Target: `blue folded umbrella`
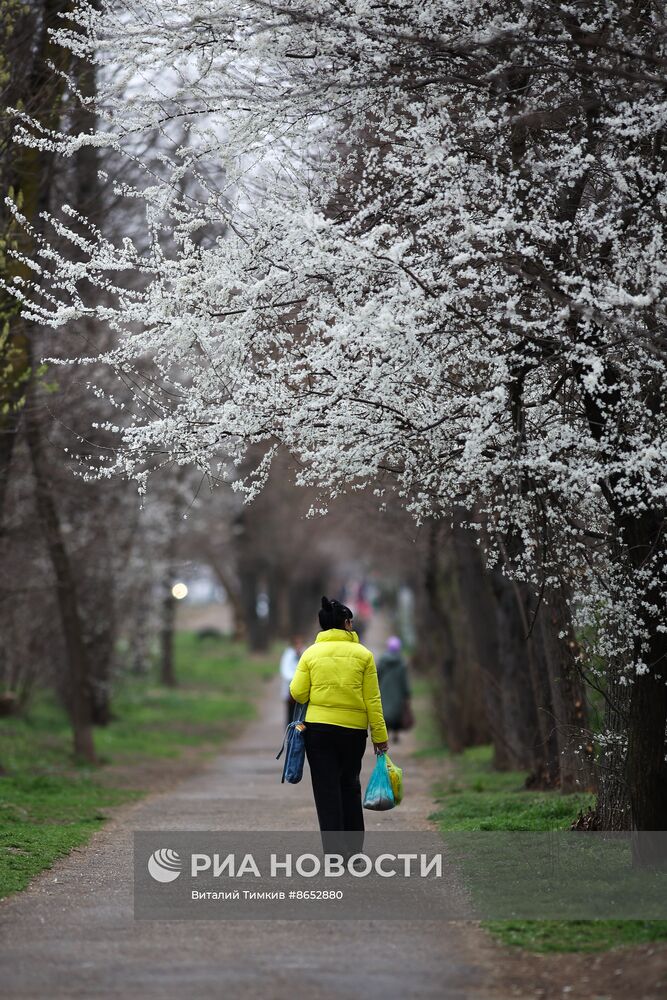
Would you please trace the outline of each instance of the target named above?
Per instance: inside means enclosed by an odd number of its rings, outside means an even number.
[[[285,757],[281,781],[296,784],[302,780],[305,755],[305,745],[303,736],[306,726],[303,720],[307,709],[307,703],[298,706],[295,712],[295,719],[287,726],[282,746],[275,759],[279,759],[285,750]]]

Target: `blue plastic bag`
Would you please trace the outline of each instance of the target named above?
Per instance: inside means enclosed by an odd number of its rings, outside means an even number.
[[[296,784],[302,780],[305,755],[305,745],[303,735],[306,727],[303,721],[308,703],[298,706],[293,721],[287,726],[282,746],[276,757],[278,760],[285,750],[285,757],[281,781]]]
[[[396,804],[387,764],[385,753],[379,753],[377,757],[376,763],[367,786],[363,802],[363,807],[370,810],[385,811],[393,808]]]

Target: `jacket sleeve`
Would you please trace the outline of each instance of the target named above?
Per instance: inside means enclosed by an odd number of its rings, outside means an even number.
[[[377,671],[374,659],[371,653],[365,669],[363,681],[363,696],[368,716],[371,734],[371,738],[374,743],[381,743],[386,741],[388,737],[387,730],[384,718],[379,687]]]
[[[290,684],[290,692],[295,701],[299,703],[304,703],[309,700],[311,684],[310,667],[305,654],[303,654],[299,661],[293,678]]]

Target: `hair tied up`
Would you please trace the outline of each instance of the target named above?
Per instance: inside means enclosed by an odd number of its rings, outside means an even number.
[[[352,611],[346,606],[335,600],[329,600],[326,596],[322,596],[322,606],[318,615],[320,626],[323,630],[327,630],[335,628],[344,628],[346,621],[352,619],[353,615]]]

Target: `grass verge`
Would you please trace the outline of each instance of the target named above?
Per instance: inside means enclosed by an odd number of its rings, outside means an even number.
[[[434,790],[438,808],[431,818],[436,821],[443,834],[470,831],[544,831],[567,830],[580,811],[591,804],[591,796],[587,794],[562,795],[557,792],[537,792],[524,789],[526,774],[519,772],[496,772],[491,767],[492,749],[488,746],[471,748],[459,755],[451,755],[438,744],[433,719],[425,718],[417,733],[423,755],[444,755],[446,761],[445,776]],[[503,944],[537,952],[595,952],[620,947],[667,940],[667,920],[494,920],[483,923]]]
[[[212,754],[235,729],[235,723],[253,716],[253,702],[260,680],[273,674],[276,667],[267,659],[251,658],[243,647],[224,640],[200,640],[192,633],[177,633],[175,655],[178,688],[161,688],[154,675],[138,677],[127,673],[117,680],[113,701],[113,722],[94,732],[100,767],[76,766],[72,763],[70,729],[63,709],[48,691],[38,694],[25,715],[0,721],[0,760],[5,772],[0,778],[0,898],[23,889],[36,874],[52,865],[56,859],[84,844],[109,816],[109,809],[147,793],[151,787],[141,787],[143,765],[161,760],[167,772],[170,759],[177,760],[189,749],[200,757]]]

